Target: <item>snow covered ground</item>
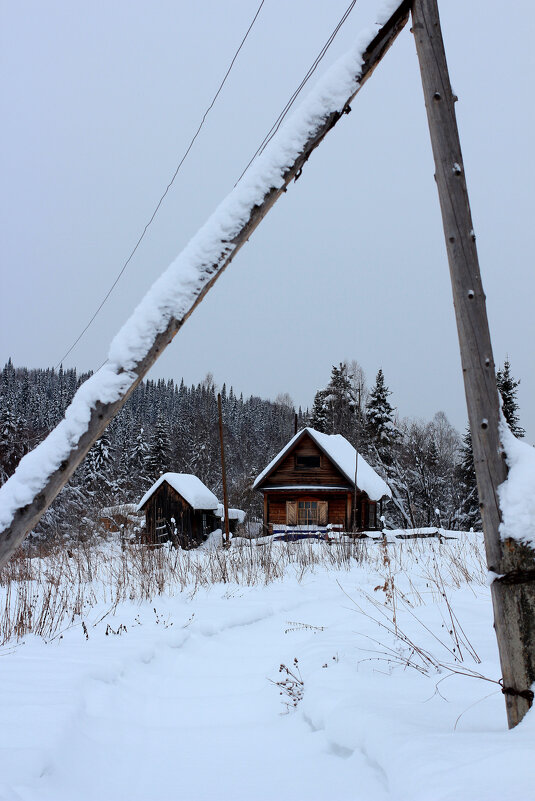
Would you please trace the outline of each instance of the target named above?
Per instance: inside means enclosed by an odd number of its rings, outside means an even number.
[[[479,534],[455,540],[408,540],[400,543],[333,546],[318,542],[259,546],[180,554],[174,584],[160,564],[149,568],[160,582],[161,594],[147,590],[145,600],[127,600],[143,582],[120,554],[114,554],[115,566],[87,564],[92,582],[75,558],[71,580],[62,572],[59,584],[75,596],[82,615],[70,615],[45,638],[32,635],[10,639],[0,650],[0,799],[12,801],[127,801],[266,800],[272,801],[448,799],[480,801],[535,798],[532,761],[535,747],[535,718],[531,712],[514,732],[507,732],[503,697],[496,683],[500,673]],[[45,562],[26,581],[36,596],[51,577]],[[16,587],[0,587],[1,610],[14,603]],[[229,580],[212,584],[217,564]],[[161,552],[157,556],[176,560],[176,554]]]

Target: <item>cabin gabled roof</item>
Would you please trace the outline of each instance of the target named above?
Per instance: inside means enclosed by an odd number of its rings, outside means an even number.
[[[169,472],[162,475],[145,494],[137,506],[137,510],[140,511],[157,489],[165,482],[169,484],[194,510],[217,510],[219,502],[217,498],[203,483],[199,478],[191,474],[175,473]]]
[[[284,458],[298,443],[307,433],[320,449],[350,483],[355,487],[355,469],[357,457],[357,451],[341,434],[328,435],[308,427],[298,432],[276,456],[255,480],[252,488],[259,488],[262,483],[276,468]],[[391,497],[390,489],[384,481],[359,453],[358,455],[357,478],[357,487],[368,495],[371,500],[379,500],[384,497]]]

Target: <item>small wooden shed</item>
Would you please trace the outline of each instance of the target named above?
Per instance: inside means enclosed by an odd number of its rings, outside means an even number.
[[[141,499],[137,509],[145,512],[146,524],[143,537],[148,544],[156,544],[169,541],[183,548],[194,548],[204,541],[209,533],[220,526],[220,521],[216,516],[219,504],[217,497],[195,475],[169,472],[162,475]]]
[[[134,528],[140,525],[141,519],[138,514],[137,504],[123,504],[102,508],[99,515],[100,523],[106,531],[114,533],[123,531]]]
[[[264,494],[264,528],[271,533],[279,529],[295,528],[312,531],[330,526],[345,531],[351,531],[355,527],[359,531],[381,529],[381,507],[383,499],[391,496],[388,486],[347,440],[342,435],[328,435],[310,428],[305,428],[296,434],[257,478],[253,487]]]
[[[245,520],[245,511],[238,509],[229,507],[228,511],[229,523],[229,532],[234,535],[238,533]],[[216,515],[219,520],[219,526],[224,530],[225,521],[224,510],[224,504],[219,503]]]

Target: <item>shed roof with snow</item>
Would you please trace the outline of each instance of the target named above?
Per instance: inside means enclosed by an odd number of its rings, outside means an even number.
[[[262,483],[299,441],[308,434],[320,449],[350,483],[355,487],[355,470],[357,466],[357,487],[368,495],[371,500],[377,501],[385,497],[391,497],[391,493],[387,484],[356,450],[346,438],[339,434],[329,435],[319,432],[312,428],[306,427],[297,433],[275,457],[255,480],[252,488],[259,488]]]
[[[217,498],[204,484],[197,476],[190,474],[168,472],[162,475],[145,494],[137,506],[138,511],[142,509],[154,493],[164,482],[168,484],[195,510],[217,510],[219,503]]]
[[[245,521],[245,513],[243,510],[236,508],[230,508],[229,506],[228,513],[229,520],[233,521],[234,520],[241,524]],[[220,518],[222,521],[224,518],[224,504],[219,503],[218,508],[215,513],[216,517]]]

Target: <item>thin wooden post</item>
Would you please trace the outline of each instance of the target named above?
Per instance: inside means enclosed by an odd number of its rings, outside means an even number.
[[[218,393],[219,430],[221,454],[223,491],[224,503],[224,524],[225,534],[224,543],[228,546],[230,542],[229,525],[228,500],[227,490],[226,473],[223,432],[222,409],[221,393]]]
[[[355,463],[354,486],[354,497],[353,504],[354,502],[353,519],[353,532],[358,531],[357,518],[357,489],[358,467],[358,453],[360,445],[359,429],[361,418],[361,388],[359,385],[358,391],[358,408],[357,415],[356,438],[356,452]]]
[[[514,539],[502,541],[499,530],[501,519],[497,490],[508,474],[499,436],[500,413],[494,363],[487,317],[454,106],[456,99],[451,88],[440,24],[437,0],[412,0],[412,18],[435,164],[435,174],[441,209],[451,278],[467,404],[488,566],[497,576],[492,585],[495,626],[500,656],[509,727],[515,726],[529,709],[533,700],[531,686],[535,679],[535,552]]]

